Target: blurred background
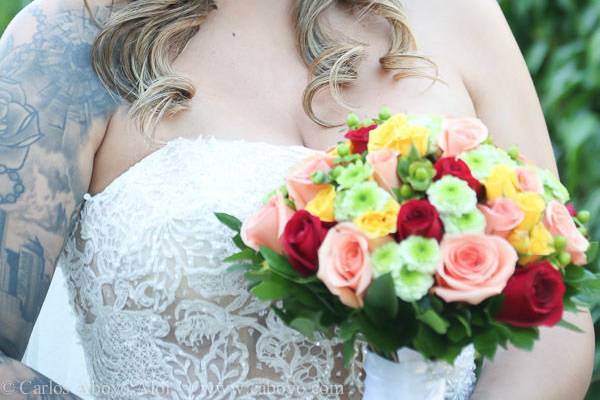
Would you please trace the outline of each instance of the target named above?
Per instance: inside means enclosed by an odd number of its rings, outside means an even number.
[[[593,238],[600,238],[600,159],[600,0],[500,0],[501,5],[524,54],[539,94],[553,141],[562,179],[573,195],[576,207],[590,210],[597,223],[591,227]],[[592,384],[587,399],[600,399],[600,306],[593,309],[597,339],[596,366]],[[0,0],[0,34],[11,19],[30,0]]]

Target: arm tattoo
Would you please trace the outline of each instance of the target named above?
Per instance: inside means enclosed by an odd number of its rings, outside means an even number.
[[[48,288],[53,270],[73,215],[78,209],[82,195],[87,189],[87,183],[82,180],[78,162],[80,151],[90,138],[90,132],[95,124],[105,124],[118,104],[99,82],[91,66],[90,57],[93,40],[99,30],[83,6],[79,10],[67,9],[48,15],[40,6],[32,5],[25,11],[35,23],[35,32],[25,41],[9,35],[0,41],[0,348],[9,357],[20,359]],[[109,9],[101,9],[97,12],[107,14]],[[34,397],[39,398],[72,398],[68,397]],[[4,364],[0,358],[0,369]]]
[[[0,351],[0,367],[4,372],[9,370],[9,374],[4,373],[0,385],[0,398],[8,400],[41,400],[79,400],[79,398],[67,389],[52,381],[46,377],[31,370],[26,369],[23,365],[12,359],[4,355]],[[20,377],[20,379],[15,379],[5,378],[8,376]]]

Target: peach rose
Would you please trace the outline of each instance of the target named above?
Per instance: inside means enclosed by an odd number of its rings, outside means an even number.
[[[286,180],[288,192],[290,197],[294,202],[298,210],[305,208],[306,204],[316,196],[316,194],[326,185],[318,185],[313,183],[311,179],[312,174],[317,171],[328,172],[333,168],[333,156],[322,153],[318,153],[309,157],[304,160],[290,172]]]
[[[384,148],[370,152],[367,156],[367,162],[373,167],[373,176],[376,182],[389,193],[394,188],[398,188],[400,185],[400,180],[397,174],[398,157],[400,153],[390,149]]]
[[[444,121],[440,134],[437,139],[437,144],[443,151],[443,157],[447,157],[456,156],[465,151],[473,149],[487,139],[488,135],[488,128],[477,118],[449,118]]]
[[[500,236],[506,238],[510,232],[520,224],[524,218],[524,213],[515,202],[507,198],[499,198],[484,205],[481,204],[477,206],[484,215],[486,219],[486,232],[487,234]]]
[[[372,279],[373,273],[368,250],[369,244],[367,237],[360,232],[353,224],[346,222],[337,225],[330,229],[319,250],[319,268],[316,276],[326,285],[330,292],[338,296],[343,304],[353,308],[359,308],[363,306],[363,297]]]
[[[258,251],[260,246],[265,246],[281,254],[283,250],[281,239],[286,224],[292,216],[294,212],[287,204],[282,194],[278,191],[258,212],[245,220],[242,224],[240,233],[242,241],[248,246]]]
[[[589,242],[581,232],[577,228],[566,206],[556,200],[552,200],[547,205],[543,221],[548,230],[555,236],[560,235],[566,238],[566,251],[570,253],[572,258],[572,262],[577,265],[585,265],[587,261],[585,253],[589,246]]]
[[[460,234],[445,236],[441,243],[442,263],[438,268],[436,276],[438,285],[431,290],[447,302],[466,302],[473,305],[477,305],[486,299],[502,292],[508,280],[514,273],[518,257],[513,247],[504,239],[497,236],[481,234]]]
[[[542,180],[536,172],[530,168],[522,167],[518,167],[515,171],[520,185],[522,190],[542,194],[544,193],[544,189]]]

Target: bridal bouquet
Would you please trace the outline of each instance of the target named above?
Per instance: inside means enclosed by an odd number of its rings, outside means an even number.
[[[361,121],[350,113],[346,140],[328,152],[316,153],[290,171],[283,185],[266,196],[263,207],[243,222],[227,214],[216,214],[220,221],[237,232],[234,240],[240,251],[227,259],[234,269],[243,269],[252,293],[259,299],[273,301],[272,308],[285,323],[313,339],[316,333],[343,340],[346,362],[352,358],[357,337],[367,342],[371,352],[395,361],[400,348],[410,348],[427,359],[451,362],[471,343],[479,355],[492,359],[498,347],[509,344],[530,350],[538,336],[538,327],[560,325],[573,330],[579,329],[561,318],[565,309],[576,311],[581,296],[597,279],[585,266],[591,262],[598,245],[589,243],[585,226],[591,217],[587,211],[576,211],[569,202],[569,193],[552,173],[534,166],[513,147],[506,151],[494,145],[484,124],[476,118],[448,118],[426,115],[392,115],[384,108],[376,119]]]

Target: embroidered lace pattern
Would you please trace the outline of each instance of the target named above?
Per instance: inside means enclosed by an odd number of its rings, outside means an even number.
[[[360,353],[349,370],[343,369],[341,345],[324,338],[312,343],[279,321],[266,304],[253,298],[248,291],[240,273],[227,271],[223,259],[234,251],[230,231],[214,218],[214,211],[225,212],[243,219],[255,211],[266,193],[282,184],[284,175],[294,163],[311,154],[313,150],[298,146],[279,146],[256,142],[226,141],[203,137],[193,140],[178,137],[133,166],[96,196],[87,195],[61,257],[72,305],[78,318],[77,329],[84,347],[92,387],[104,389],[96,394],[99,399],[360,399],[363,374]],[[474,381],[472,351],[465,350],[454,368],[448,367],[449,399],[467,399]]]

